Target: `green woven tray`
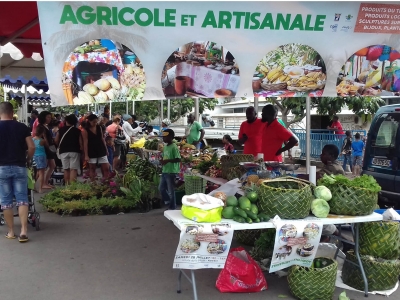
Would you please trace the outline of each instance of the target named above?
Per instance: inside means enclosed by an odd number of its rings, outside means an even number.
[[[330,263],[326,267],[320,268],[308,268],[300,266],[293,266],[289,269],[288,278],[289,289],[296,298],[303,300],[332,300],[335,289],[335,284],[338,264],[335,260],[328,258],[316,258],[314,261],[318,260]]]
[[[185,194],[187,195],[191,195],[197,193],[205,193],[207,182],[206,180],[198,176],[192,175],[184,175],[185,187]]]
[[[400,257],[400,223],[393,221],[377,221],[379,222],[360,223],[360,253],[365,255],[369,255],[389,260],[396,259]]]
[[[380,261],[373,260],[373,257],[369,256],[361,255],[361,259],[368,282],[368,291],[379,291],[391,289],[395,286],[398,281],[398,278],[400,274],[400,260],[386,260],[380,259]],[[346,255],[347,260],[344,263],[342,271],[342,278],[344,283],[358,290],[364,290],[364,281],[359,267],[352,263],[357,263],[357,259],[352,249]]]
[[[260,198],[258,205],[260,211],[274,217],[276,215],[283,219],[301,219],[306,217],[310,214],[311,204],[313,198],[311,184],[302,180],[298,180],[294,178],[284,177],[265,181],[260,186]]]

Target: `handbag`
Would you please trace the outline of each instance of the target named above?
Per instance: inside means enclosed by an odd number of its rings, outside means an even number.
[[[116,137],[116,138],[114,142],[117,144],[125,144],[126,140],[125,142],[126,138],[125,135],[121,129],[117,128]]]
[[[61,144],[64,138],[67,134],[72,128],[74,126],[71,126],[62,137],[59,144],[58,149],[57,147],[56,152],[58,159],[61,159],[59,151]],[[52,146],[56,147],[53,145],[52,145]],[[49,149],[51,147],[50,145]]]

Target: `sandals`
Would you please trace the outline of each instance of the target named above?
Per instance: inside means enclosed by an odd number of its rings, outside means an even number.
[[[8,239],[15,239],[18,237],[16,235],[12,236],[10,236],[7,234],[9,233],[5,234],[5,237]]]
[[[28,238],[26,235],[20,235],[18,239],[20,243],[28,242],[29,239]]]

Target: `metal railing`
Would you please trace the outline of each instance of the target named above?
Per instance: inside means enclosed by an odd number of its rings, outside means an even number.
[[[318,160],[320,159],[320,155],[324,146],[328,144],[334,144],[341,150],[345,137],[345,135],[341,135],[335,134],[330,130],[319,130],[311,129],[311,145],[310,154],[311,158]],[[299,147],[301,150],[301,158],[305,158],[306,154],[306,129],[290,129],[299,139]],[[365,130],[351,130],[353,138],[356,133],[360,134],[362,139],[368,134]],[[339,156],[338,160],[343,162],[343,156]]]

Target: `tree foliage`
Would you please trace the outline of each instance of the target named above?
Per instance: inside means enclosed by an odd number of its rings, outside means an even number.
[[[332,116],[341,112],[343,108],[347,107],[348,109],[353,111],[353,113],[365,120],[375,113],[386,102],[379,97],[316,97],[311,99],[311,104],[310,102],[311,109],[316,108],[319,115],[325,115]],[[279,100],[276,98],[269,98],[268,101],[276,105],[279,109],[282,115],[282,119],[287,126],[301,121],[306,115],[306,98],[296,98],[282,98]],[[293,119],[289,121],[288,116],[289,114],[293,114]]]

